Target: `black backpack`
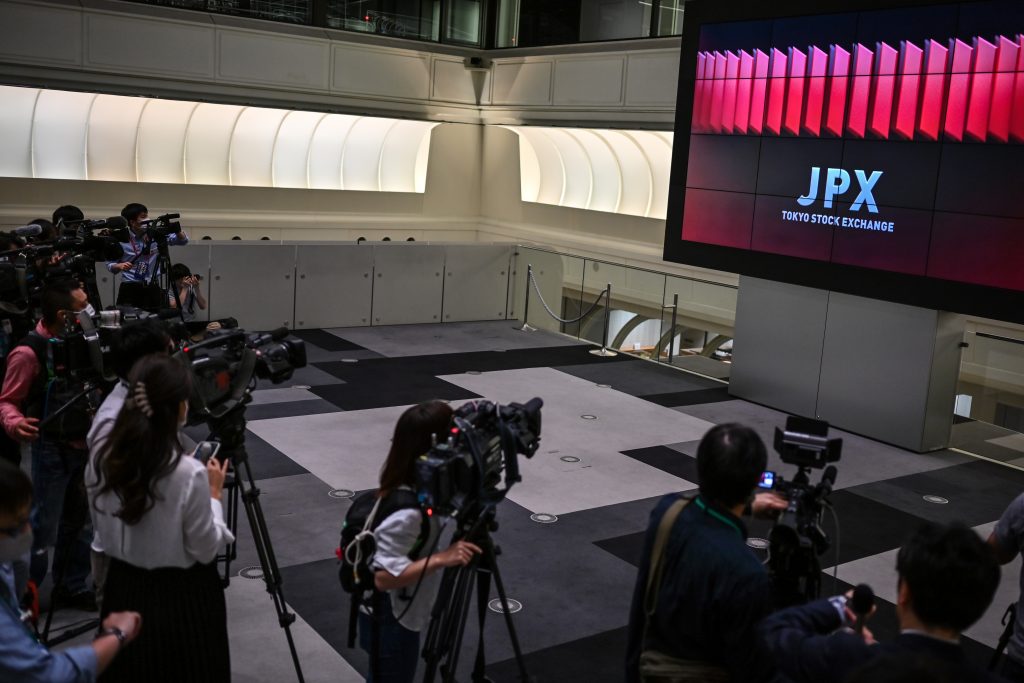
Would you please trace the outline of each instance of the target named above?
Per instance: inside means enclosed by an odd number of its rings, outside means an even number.
[[[355,498],[346,515],[341,531],[338,555],[340,560],[339,579],[343,589],[352,596],[349,623],[348,647],[355,647],[356,622],[360,606],[376,593],[372,564],[376,550],[376,540],[373,533],[382,521],[395,512],[406,509],[420,509],[420,504],[416,492],[397,488],[383,498],[379,498],[376,490],[365,492]],[[409,554],[410,559],[417,559],[430,534],[430,523],[427,515],[421,515],[421,530],[416,544]]]

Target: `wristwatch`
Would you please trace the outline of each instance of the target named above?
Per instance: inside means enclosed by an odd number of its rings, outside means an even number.
[[[114,627],[109,627],[101,630],[96,637],[98,639],[105,636],[112,635],[118,640],[119,648],[123,646],[127,641],[127,636],[120,628]]]

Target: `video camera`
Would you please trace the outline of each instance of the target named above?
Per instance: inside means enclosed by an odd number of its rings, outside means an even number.
[[[504,498],[513,484],[521,480],[518,464],[519,453],[530,459],[535,453],[540,443],[542,399],[534,398],[524,404],[513,403],[504,406],[485,400],[467,402],[454,411],[452,426],[447,436],[435,434],[436,444],[416,462],[417,493],[422,507],[431,513],[459,517],[462,524],[468,525],[484,506],[492,506]]]
[[[798,467],[797,474],[789,482],[777,476],[772,487],[788,499],[789,505],[779,517],[769,535],[769,569],[775,583],[779,601],[786,605],[815,598],[820,584],[820,565],[817,558],[828,550],[831,542],[821,525],[824,508],[835,483],[837,468],[829,463],[839,462],[841,455],[842,439],[828,437],[828,422],[799,417],[788,417],[785,431],[775,428],[774,448],[784,462]],[[824,469],[821,479],[817,484],[810,483],[810,469]]]
[[[242,329],[227,330],[194,344],[186,343],[177,355],[189,364],[193,379],[191,396],[189,402],[189,424],[194,425],[224,418],[235,409],[249,403],[256,378],[269,379],[274,385],[290,379],[295,369],[306,366],[306,352],[303,340],[290,338],[287,327],[264,333],[247,333]]]
[[[179,221],[180,213],[168,213],[153,219],[146,220],[141,222],[146,235],[155,240],[165,240],[169,235],[181,232],[182,228]]]

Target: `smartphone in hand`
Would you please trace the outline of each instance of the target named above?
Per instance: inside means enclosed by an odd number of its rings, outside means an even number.
[[[196,447],[192,454],[193,458],[194,457],[205,465],[210,459],[216,457],[220,449],[221,443],[216,441],[201,441]]]

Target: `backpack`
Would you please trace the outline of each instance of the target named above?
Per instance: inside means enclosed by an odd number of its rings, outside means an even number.
[[[413,491],[397,489],[380,499],[376,490],[365,492],[355,498],[347,513],[341,530],[339,547],[337,553],[340,561],[339,580],[344,590],[352,596],[349,623],[348,647],[355,647],[356,622],[360,606],[376,593],[372,564],[377,546],[374,532],[381,522],[394,513],[406,509],[419,509],[420,505],[417,494]],[[409,554],[410,559],[417,559],[430,534],[430,523],[427,515],[421,515],[421,530],[416,544]]]
[[[47,339],[32,331],[12,347],[0,360],[0,386],[6,374],[7,362],[11,351],[18,346],[26,346],[32,349],[43,372],[45,372],[47,365]],[[19,466],[21,462],[21,443],[9,435],[5,429],[0,428],[0,458]],[[38,391],[39,379],[33,385],[33,391]],[[45,392],[45,383],[42,388]]]

